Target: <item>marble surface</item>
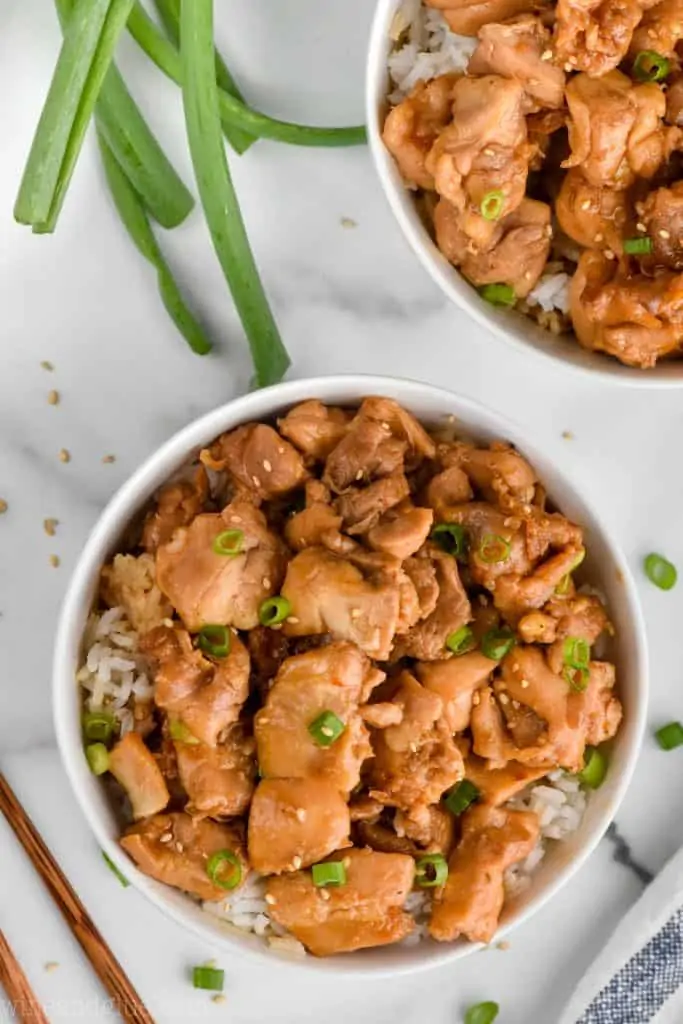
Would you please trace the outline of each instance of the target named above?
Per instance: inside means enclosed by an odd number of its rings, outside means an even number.
[[[659,752],[650,729],[683,713],[678,624],[683,613],[683,586],[666,595],[649,585],[638,569],[642,555],[653,548],[682,560],[680,460],[683,394],[606,386],[506,348],[448,305],[416,262],[393,222],[364,149],[313,152],[260,143],[233,168],[263,278],[294,361],[291,376],[350,371],[389,373],[440,383],[498,408],[546,443],[602,510],[637,571],[651,645],[652,685],[650,724],[636,776],[613,830],[578,876],[536,919],[513,934],[509,951],[489,950],[459,964],[412,980],[336,985],[277,965],[268,972],[239,958],[227,963],[226,1003],[217,1005],[188,985],[188,967],[213,955],[108,874],[61,771],[49,713],[51,644],[59,601],[86,534],[117,485],[166,437],[198,414],[245,390],[250,373],[246,350],[199,214],[163,242],[218,340],[216,354],[201,362],[184,348],[160,308],[152,274],[132,249],[108,204],[91,140],[85,151],[56,236],[41,239],[14,225],[10,214],[21,170],[59,39],[51,5],[43,0],[3,0],[0,45],[0,494],[9,508],[0,518],[0,763],[160,1023],[221,1020],[374,1024],[380,1022],[455,1024],[467,1003],[494,998],[501,1004],[500,1024],[554,1024],[566,995],[644,885],[683,841],[677,796],[683,785],[683,754]],[[366,0],[330,5],[308,0],[223,0],[218,4],[220,37],[249,98],[275,114],[313,122],[352,123],[361,119],[364,51],[372,4]],[[116,1019],[91,972],[4,825],[0,822],[0,921],[55,1024]],[[189,180],[190,174],[178,94],[126,44],[120,62],[157,131]],[[60,520],[55,538],[44,535],[45,517]],[[15,1019],[0,998],[0,1022]],[[47,403],[52,387],[61,393],[58,407]],[[72,454],[68,465],[57,458],[63,447]]]

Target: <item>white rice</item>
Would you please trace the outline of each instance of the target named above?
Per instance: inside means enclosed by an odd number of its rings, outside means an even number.
[[[391,28],[391,36],[397,45],[388,58],[388,68],[394,88],[389,97],[391,104],[397,104],[408,95],[419,81],[428,80],[446,73],[464,71],[478,41],[474,38],[457,35],[450,30],[441,12],[424,6],[421,0],[405,0],[396,13]]]
[[[569,290],[570,276],[564,272],[544,274],[535,287],[529,294],[527,298],[528,303],[538,305],[545,311],[559,310],[565,314],[569,313]]]

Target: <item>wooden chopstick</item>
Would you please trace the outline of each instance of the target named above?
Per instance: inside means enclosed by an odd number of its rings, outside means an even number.
[[[114,1006],[126,1024],[155,1024],[153,1019],[132,984],[34,826],[4,776],[0,772],[0,809],[41,877],[74,936],[80,944],[94,969],[113,1001]]]
[[[50,1024],[42,1009],[19,962],[15,956],[2,931],[0,929],[0,982],[10,1000],[12,1019],[17,1021],[21,1024]]]

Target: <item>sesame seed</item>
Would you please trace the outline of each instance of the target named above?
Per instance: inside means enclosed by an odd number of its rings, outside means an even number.
[[[59,404],[60,400],[60,393],[56,390],[52,389],[48,394],[47,400],[49,404],[55,406]]]
[[[46,972],[51,973],[59,969],[60,963],[52,961],[45,963],[44,968]]]
[[[294,625],[299,624],[300,621],[298,617],[293,616],[289,616],[286,620],[287,623],[290,624]]]
[[[303,808],[296,808],[296,817],[299,822],[303,823],[306,819],[306,810]]]
[[[44,531],[47,535],[51,537],[55,535],[56,529],[59,522],[56,518],[46,518],[43,523]]]
[[[474,706],[478,706],[480,702],[480,695],[478,691],[475,691],[472,698],[472,702]]]
[[[320,729],[321,733],[327,737],[333,737],[334,733],[332,729],[326,726],[322,726]]]
[[[356,619],[360,617],[361,615],[361,609],[359,608],[354,608],[352,609],[351,610],[350,615],[352,619]]]
[[[524,689],[528,688],[530,684],[528,680],[526,679],[522,679],[520,683],[521,688]]]
[[[270,461],[266,459],[264,459],[263,463],[263,467],[265,471],[269,473],[272,472],[272,465]]]
[[[497,948],[502,951],[507,951],[510,947],[510,943],[507,941],[501,941],[497,943]]]
[[[255,475],[252,476],[252,481],[255,487],[260,487],[260,482],[259,478]]]
[[[40,362],[40,366],[45,370],[50,372],[54,371],[54,365],[49,361],[45,360]]]
[[[51,554],[49,559],[51,567],[56,568],[60,566],[60,560],[58,556],[54,554]]]
[[[227,999],[225,995],[221,993],[219,993],[212,996],[212,1001],[214,1004],[221,1005],[226,1003]]]
[[[276,899],[272,894],[268,893],[266,893],[265,897],[265,901],[268,905],[272,905],[271,906],[276,904]]]
[[[0,499],[0,514],[3,514],[7,512],[9,506],[8,505],[7,501],[3,499]]]
[[[578,61],[576,56],[571,56],[567,59],[570,65],[575,65],[579,62]]]
[[[319,889],[321,898],[325,901],[329,901],[331,897],[331,896],[330,892],[326,889],[324,888],[320,890]]]
[[[177,841],[175,845],[175,849],[178,853],[182,853],[184,852],[184,848],[182,843],[178,842]]]
[[[217,965],[217,960],[215,959],[210,959],[206,961],[205,961],[203,965],[203,966],[210,967],[216,967]]]
[[[262,584],[265,589],[269,589],[271,585],[271,580],[267,577],[263,577],[262,582]]]
[[[348,870],[350,868],[351,862],[350,858],[349,857],[345,857],[342,861],[344,868]]]
[[[514,699],[512,701],[512,707],[517,711],[520,707],[520,702]]]
[[[284,454],[285,452],[285,448],[283,447],[278,447],[277,450],[279,454]]]
[[[551,49],[550,51],[549,49],[544,51],[541,55],[541,59],[542,61],[546,61],[551,60],[553,55]]]
[[[636,225],[637,230],[640,232],[645,232],[646,230],[646,226],[643,222],[638,222]]]
[[[354,219],[345,216],[340,219],[340,223],[342,227],[348,229],[357,227],[357,223]]]
[[[508,704],[510,699],[507,694],[503,693],[499,693],[499,702],[504,705]]]
[[[355,478],[358,482],[359,481],[363,478],[363,470],[359,469],[356,474]]]
[[[60,451],[58,456],[60,461],[63,463],[67,463],[70,462],[71,456],[68,450],[63,448]]]
[[[666,240],[670,238],[670,232],[666,230],[660,230],[658,233],[661,238]]]
[[[173,837],[171,832],[166,832],[160,836],[159,842],[164,844],[170,842]]]
[[[115,462],[116,456],[112,454],[108,454],[103,456],[101,461],[105,464],[111,464]]]
[[[302,862],[302,858],[299,856],[293,856],[292,863],[293,867],[297,870],[301,868]]]
[[[573,439],[574,435],[571,431],[566,430],[562,432],[562,435],[561,435],[563,439],[568,440]]]
[[[413,742],[409,744],[409,748],[412,753],[417,753],[418,749],[418,744]]]
[[[599,243],[603,241],[604,237],[603,233],[598,233],[594,236],[594,240]]]
[[[573,71],[573,66],[569,63],[565,63],[564,68],[564,70],[568,72]]]

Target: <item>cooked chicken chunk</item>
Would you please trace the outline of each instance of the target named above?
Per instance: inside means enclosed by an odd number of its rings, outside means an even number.
[[[351,849],[329,859],[342,861],[346,868],[346,882],[343,886],[321,889],[314,886],[309,873],[301,872],[290,876],[270,878],[267,885],[271,917],[290,931],[315,955],[322,956],[401,941],[414,930],[414,919],[401,909],[413,885],[414,863],[410,856]]]
[[[327,533],[338,531],[342,525],[342,518],[330,504],[330,491],[318,480],[306,483],[306,507],[289,518],[285,524],[285,537],[289,545],[295,550],[302,550],[306,547],[320,545]]]
[[[343,409],[327,406],[318,400],[310,400],[301,403],[290,410],[284,418],[278,421],[279,432],[295,445],[306,457],[317,460],[324,460],[343,437],[352,418],[352,414]]]
[[[526,459],[510,446],[500,442],[494,442],[487,448],[479,448],[469,444],[459,443],[441,446],[439,452],[441,459],[446,466],[455,465],[462,468],[475,488],[490,502],[505,505],[512,499],[518,502],[528,503],[533,500],[537,480],[536,475]]]
[[[480,0],[473,2],[469,0],[424,0],[427,5],[442,10],[445,18],[453,32],[461,35],[476,36],[479,30],[487,24],[503,22],[517,15],[541,11],[545,5],[543,0]]]
[[[453,506],[443,511],[443,517],[446,522],[459,525],[465,528],[468,545],[468,567],[474,582],[492,591],[496,588],[498,579],[512,573],[525,577],[532,567],[522,526],[522,521],[485,502],[474,501],[460,506]]]
[[[192,736],[211,747],[215,747],[223,730],[236,721],[249,692],[249,674],[250,664],[248,652],[237,636],[232,634],[228,656],[216,661],[210,660],[193,647],[191,639],[185,630],[159,627],[141,639],[141,648],[154,664],[155,703],[172,718],[180,721],[189,731]]]
[[[403,567],[405,573],[412,583],[418,598],[419,618],[426,619],[435,611],[439,597],[440,588],[434,563],[429,556],[427,547],[416,555],[406,560]]]
[[[294,447],[271,427],[264,423],[246,425],[222,435],[209,448],[202,451],[200,457],[205,465],[214,470],[227,471],[239,487],[265,501],[286,494],[302,485],[307,475],[301,456]]]
[[[425,851],[442,853],[446,858],[450,853],[453,846],[455,834],[455,818],[447,809],[439,805],[433,805],[427,808],[423,807],[416,808],[409,812],[397,810],[394,819],[394,827],[399,835],[404,835]],[[419,857],[421,850],[415,851]]]
[[[371,396],[363,400],[358,415],[388,425],[394,436],[404,441],[407,446],[406,466],[410,470],[416,469],[424,459],[432,459],[436,452],[436,445],[430,435],[415,417],[393,399],[377,396]]]
[[[137,820],[159,812],[167,806],[170,796],[161,771],[154,757],[145,744],[141,736],[135,732],[129,732],[119,740],[109,754],[109,770],[126,792],[131,805],[133,818]]]
[[[142,545],[149,552],[154,553],[161,544],[169,541],[178,527],[187,526],[203,510],[209,495],[209,486],[207,474],[203,466],[198,466],[190,480],[180,480],[166,485],[159,492],[154,510],[149,513],[145,521],[142,538]]]
[[[465,741],[459,744],[465,758],[465,778],[476,786],[479,791],[481,803],[497,807],[503,805],[531,783],[543,777],[548,772],[545,766],[537,767],[529,766],[512,760],[500,768],[489,768],[485,760],[472,753],[467,751],[468,743]]]
[[[443,714],[451,732],[456,733],[461,732],[469,727],[474,695],[481,687],[486,685],[496,665],[494,661],[475,650],[460,656],[440,661],[418,663],[416,670],[419,680],[426,689],[440,697],[443,703]]]
[[[520,575],[514,572],[500,576],[495,582],[494,593],[494,603],[509,623],[515,625],[529,610],[541,608],[552,596],[565,577],[574,569],[583,548],[570,546],[558,553],[552,555],[535,567],[533,571],[527,575]]]
[[[651,6],[646,10],[633,34],[629,55],[635,58],[642,51],[651,51],[670,58],[676,58],[676,46],[683,37],[683,0],[664,0]]]
[[[403,176],[408,184],[427,189],[434,189],[433,175],[426,170],[426,158],[440,132],[451,120],[452,91],[458,75],[446,74],[426,82],[419,82],[408,97],[392,109],[387,116],[383,130],[383,141],[394,157]]]
[[[320,778],[296,778],[292,779],[265,779],[260,782],[253,797],[249,819],[248,842],[249,858],[253,869],[263,874],[275,874],[297,870],[320,861],[335,851],[349,845],[350,816],[347,804],[334,783]]]
[[[186,811],[194,817],[206,817],[221,818],[241,815],[248,809],[254,789],[254,781],[256,773],[255,742],[240,723],[234,723],[225,730],[226,735],[217,746],[213,747],[197,741],[191,736],[175,741],[174,746],[180,780],[189,799]]]
[[[427,540],[433,523],[433,511],[428,509],[408,505],[401,506],[386,513],[380,518],[377,524],[368,531],[367,542],[372,549],[385,552],[403,561],[416,553]]]
[[[585,700],[584,712],[587,720],[586,737],[587,744],[596,746],[611,739],[615,736],[623,716],[622,704],[613,692],[616,679],[615,668],[611,663],[594,661],[590,663],[589,680],[584,696]]]
[[[242,880],[246,878],[248,867],[245,856],[242,836],[239,827],[220,824],[205,819],[198,822],[183,812],[155,816],[129,828],[120,841],[121,845],[142,871],[161,882],[183,890],[202,900],[215,901],[225,899],[226,890],[215,884],[207,873],[207,862],[212,855],[228,850],[239,859]]]
[[[544,55],[550,51],[550,33],[536,16],[523,14],[502,23],[487,23],[479,29],[479,44],[468,64],[468,75],[496,74],[519,81],[531,101],[537,108],[559,108],[563,106],[565,76],[563,71]]]
[[[657,264],[679,272],[683,270],[683,182],[679,181],[668,187],[658,188],[649,194],[639,209],[640,218],[652,243],[652,260]]]
[[[264,515],[248,502],[236,499],[219,514],[199,514],[188,527],[177,530],[172,540],[158,549],[156,557],[156,573],[158,585],[174,606],[188,630],[194,632],[209,624],[231,625],[242,630],[254,628],[259,622],[258,613],[260,605],[264,599],[278,592],[285,565],[285,547],[270,528]],[[218,553],[214,546],[225,532],[230,532],[229,544],[233,544],[239,550],[235,555]]]
[[[380,479],[362,488],[353,488],[336,498],[335,507],[341,516],[344,529],[351,535],[364,533],[377,524],[381,516],[410,496],[410,488],[404,473],[400,472]]]
[[[383,678],[361,651],[351,643],[334,643],[287,659],[280,668],[263,708],[255,717],[255,730],[261,774],[266,778],[320,778],[334,784],[340,792],[348,793],[359,783],[361,765],[372,754],[367,731],[358,712],[358,706],[366,701],[371,691]],[[319,746],[308,728],[326,711],[335,714],[346,727],[340,737],[326,747]]]
[[[422,503],[431,508],[439,515],[445,509],[452,505],[464,503],[472,499],[473,493],[467,474],[458,466],[454,465],[445,469],[431,478],[424,492]],[[440,200],[437,208],[444,202]]]
[[[631,41],[632,35],[642,16],[642,6],[639,0],[558,0],[556,11],[555,36],[555,48],[556,60],[568,71],[582,71],[596,78],[603,76],[617,67],[626,55]]]
[[[437,602],[433,611],[402,636],[398,644],[401,654],[427,661],[438,660],[444,656],[448,636],[459,629],[471,619],[471,606],[461,580],[456,560],[433,546],[429,552],[435,568],[439,591]]]
[[[555,205],[556,216],[563,231],[582,247],[602,250],[607,249],[621,254],[623,232],[628,216],[627,191],[589,184],[579,167],[574,167],[565,175]]]
[[[144,554],[139,556],[116,554],[111,563],[102,568],[100,590],[104,602],[111,607],[122,606],[131,625],[141,634],[159,625],[173,615],[173,608],[157,584],[155,576],[154,557],[150,554]]]
[[[533,813],[479,805],[466,812],[462,821],[462,838],[450,859],[448,877],[443,889],[436,890],[429,928],[430,935],[438,941],[451,941],[461,935],[472,941],[489,942],[495,933],[504,901],[504,873],[507,868],[529,856],[537,841],[539,832],[538,818]]]

